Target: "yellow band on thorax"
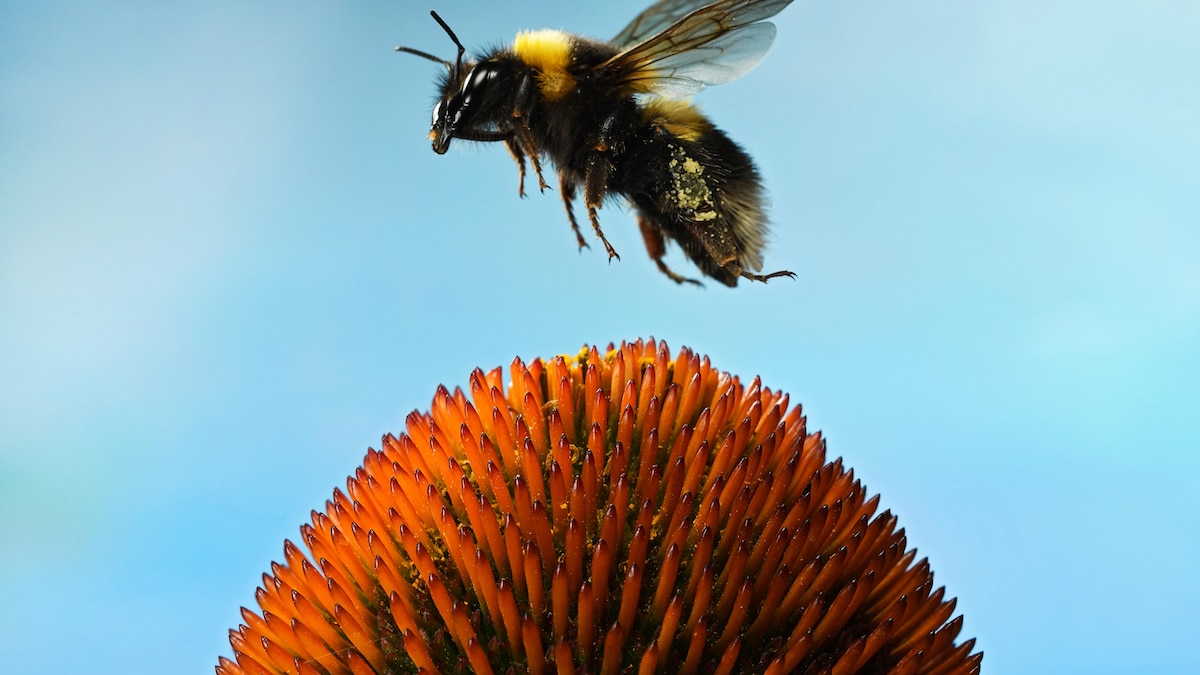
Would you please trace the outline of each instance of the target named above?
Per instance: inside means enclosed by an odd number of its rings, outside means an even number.
[[[572,37],[568,34],[557,30],[545,29],[536,31],[523,31],[516,36],[512,48],[517,57],[536,71],[539,89],[545,99],[552,101],[561,99],[573,90],[576,83],[569,71],[572,60]]]

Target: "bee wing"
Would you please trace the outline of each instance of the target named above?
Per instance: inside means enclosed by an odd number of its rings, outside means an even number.
[[[621,82],[636,92],[675,98],[690,96],[707,87],[736,79],[756,65],[770,48],[775,36],[775,25],[763,21],[785,8],[793,0],[719,0],[694,9],[650,37],[628,47],[602,66],[616,75]],[[639,26],[658,23],[657,15],[646,15],[658,8],[667,13],[667,5],[682,9],[695,5],[681,0],[665,0],[650,8],[623,32],[640,33]]]
[[[614,38],[609,42],[620,48],[628,48],[665,29],[680,19],[698,9],[712,3],[713,0],[661,0],[642,12]]]

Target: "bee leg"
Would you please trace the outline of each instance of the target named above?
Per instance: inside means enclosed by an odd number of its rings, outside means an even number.
[[[596,154],[588,162],[584,180],[584,199],[590,221],[596,235],[602,242],[611,261],[614,257],[619,260],[620,256],[605,237],[599,223],[597,212],[607,191],[608,178],[612,171],[612,165],[606,156]]]
[[[796,275],[790,271],[783,270],[764,275],[753,273],[745,270],[738,262],[739,254],[738,247],[727,224],[719,219],[701,223],[687,219],[684,224],[693,237],[694,243],[688,256],[710,276],[729,286],[736,286],[738,276],[754,281],[765,282],[772,278],[787,276],[795,279]],[[684,246],[686,252],[690,247]]]
[[[526,173],[525,157],[529,156],[539,173],[539,180],[542,184],[543,189],[547,187],[541,179],[539,162],[536,150],[533,146],[526,146],[515,129],[499,130],[480,128],[468,127],[456,131],[455,138],[480,142],[503,142],[518,165],[519,177],[518,193],[520,197],[525,197],[524,184]]]
[[[550,187],[544,179],[541,162],[539,156],[539,151],[531,133],[526,123],[524,118],[518,120],[514,130],[514,135],[516,140],[524,149],[527,153],[532,165],[539,184],[539,191],[544,191]]]
[[[573,201],[575,197],[576,184],[560,174],[559,180],[561,193],[570,224],[577,238],[577,241],[580,249],[590,247],[583,235],[575,216],[573,209]]]
[[[599,224],[597,210],[596,206],[588,205],[587,208],[589,219],[596,235],[604,245],[610,261],[614,258],[620,261],[620,256],[612,246],[605,236]]]
[[[700,281],[682,276],[676,273],[667,266],[663,260],[666,250],[661,228],[651,220],[640,214],[637,219],[649,255],[660,271],[678,284],[689,283],[704,287]]]
[[[526,195],[524,187],[526,172],[525,154],[518,142],[515,135],[509,135],[504,140],[505,145],[516,162],[519,170],[519,197],[524,198]]]
[[[538,97],[535,75],[530,71],[519,78],[514,96],[515,103],[512,113],[514,121],[513,132],[516,141],[529,156],[539,183],[539,190],[544,192],[549,186],[544,179],[537,145],[528,124],[529,117]]]
[[[780,277],[789,277],[796,280],[796,274],[790,271],[783,270],[763,275],[752,273],[742,269],[735,261],[731,261],[723,267],[732,274],[739,275],[752,281],[757,281],[765,283],[770,279]]]

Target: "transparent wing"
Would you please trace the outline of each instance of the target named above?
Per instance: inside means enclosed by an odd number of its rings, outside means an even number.
[[[763,21],[785,8],[793,0],[720,0],[695,9],[645,40],[628,47],[604,65],[633,91],[673,98],[689,96],[708,86],[727,82],[741,76],[759,62],[772,44],[775,36],[775,25]],[[677,0],[665,0],[664,5],[668,2],[681,6],[687,4]],[[648,12],[660,6],[655,4]],[[647,19],[653,23],[654,15]]]
[[[642,12],[616,36],[610,41],[612,45],[622,48],[630,47],[663,30],[683,17],[700,8],[712,3],[712,0],[661,0]]]

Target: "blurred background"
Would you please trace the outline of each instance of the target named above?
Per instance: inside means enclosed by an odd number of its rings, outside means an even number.
[[[879,492],[966,618],[962,636],[978,638],[986,673],[1200,672],[1194,645],[1200,500],[1200,398],[1200,5],[1185,1],[797,1],[777,18],[778,40],[765,61],[741,80],[703,92],[695,101],[758,160],[772,199],[774,233],[765,268],[796,270],[796,282],[677,288],[646,257],[633,217],[614,202],[600,216],[621,260],[609,264],[600,246],[579,252],[554,192],[517,199],[515,165],[502,147],[456,144],[446,157],[433,155],[426,137],[438,65],[391,51],[399,43],[453,58],[453,47],[427,13],[436,8],[472,51],[507,42],[521,28],[553,27],[611,37],[649,1],[402,2],[7,2],[0,5],[0,490],[5,516],[0,552],[0,649],[6,673],[209,673],[271,560],[386,432],[399,432],[409,411],[427,409],[437,384],[464,385],[471,370],[649,335],[708,354],[716,366],[789,392],[872,492]],[[683,274],[696,273],[675,249],[668,262]]]

